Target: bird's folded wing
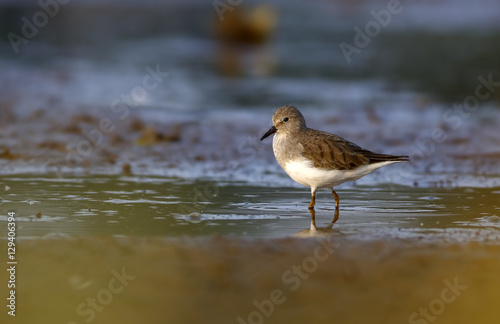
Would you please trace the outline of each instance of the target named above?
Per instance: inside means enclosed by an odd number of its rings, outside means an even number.
[[[338,136],[329,133],[308,129],[307,134],[299,143],[302,156],[312,161],[314,167],[325,169],[350,170],[363,165],[388,161],[407,161],[409,157],[374,153],[361,147]]]
[[[313,162],[313,166],[318,168],[327,169],[346,170],[353,169],[362,165],[369,164],[369,159],[362,154],[363,149],[358,146],[335,135],[323,132],[311,130],[308,130],[307,136],[304,136],[302,141],[299,142],[299,146],[302,146],[302,155]]]

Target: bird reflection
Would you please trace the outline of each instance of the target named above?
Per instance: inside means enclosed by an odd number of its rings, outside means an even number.
[[[311,230],[318,230],[318,227],[316,226],[315,215],[315,210],[313,209],[309,209],[309,211],[311,215]],[[326,227],[323,229],[331,229],[336,222],[339,218],[339,209],[337,205],[336,207],[334,217],[331,223]]]
[[[331,223],[330,223],[325,227],[317,227],[315,217],[315,209],[309,209],[311,216],[311,224],[310,228],[300,231],[293,235],[298,237],[319,236],[338,234],[342,233],[336,229],[332,228],[335,223],[339,218],[339,210],[338,205],[335,210],[334,217]]]

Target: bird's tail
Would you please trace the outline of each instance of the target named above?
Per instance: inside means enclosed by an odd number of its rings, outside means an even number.
[[[374,153],[367,156],[370,161],[370,164],[374,163],[392,161],[402,162],[406,161],[410,161],[410,160],[409,156],[401,155],[396,155],[380,154]]]

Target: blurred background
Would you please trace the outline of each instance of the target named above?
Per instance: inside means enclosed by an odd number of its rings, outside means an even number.
[[[47,6],[40,6],[37,1],[4,1],[0,2],[1,62],[2,97],[22,96],[23,106],[42,105],[41,97],[51,97],[69,110],[84,104],[106,107],[118,95],[135,85],[144,76],[144,66],[160,64],[161,68],[171,73],[171,79],[146,97],[141,106],[168,109],[256,108],[280,105],[284,102],[323,108],[377,96],[387,90],[386,96],[408,92],[442,102],[462,101],[465,95],[473,92],[479,75],[494,73],[493,78],[500,79],[499,4],[492,0],[467,1],[463,0],[401,1],[389,17],[381,16],[382,23],[369,24],[376,20],[373,13],[388,12],[388,0],[265,1],[180,1],[122,1],[116,0],[94,1],[47,1]],[[357,27],[366,33],[367,23],[369,39],[367,45],[350,54],[348,64],[340,43],[354,45]],[[493,99],[498,100],[498,92]]]
[[[248,322],[315,323],[402,323],[423,307],[429,307],[440,323],[498,323],[498,243],[500,239],[500,25],[500,0],[271,0],[0,0],[0,238],[7,238],[7,211],[16,211],[16,239],[23,245],[19,250],[18,320],[23,323],[82,323],[94,320],[79,307],[91,298],[105,299],[106,310],[97,312],[95,323],[237,323],[239,317]],[[258,139],[270,128],[273,111],[286,104],[296,105],[305,116],[309,127],[334,133],[375,152],[412,156],[412,162],[391,166],[336,188],[341,200],[340,219],[329,234],[335,253],[293,293],[282,278],[286,271],[311,259],[317,241],[287,239],[309,228],[309,190],[293,182],[274,160],[270,138],[262,142]],[[287,300],[271,318],[255,317],[255,303],[269,298],[276,287],[284,290]],[[125,270],[137,278],[113,298],[105,295],[112,272]],[[319,227],[331,222],[334,207],[331,193],[318,193],[316,221]],[[441,302],[445,280],[470,287],[451,304]],[[282,240],[245,240],[245,236],[286,239]],[[448,247],[449,242],[472,243]]]

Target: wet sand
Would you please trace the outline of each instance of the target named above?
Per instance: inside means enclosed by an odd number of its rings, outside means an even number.
[[[62,179],[74,176],[101,175],[122,175],[164,176],[225,182],[242,181],[274,186],[279,185],[293,186],[293,182],[284,174],[275,161],[270,141],[259,141],[260,136],[268,129],[275,107],[236,110],[184,111],[159,110],[146,107],[132,112],[123,120],[107,108],[86,107],[80,112],[57,106],[50,110],[34,109],[27,114],[16,112],[16,103],[5,104],[0,124],[0,175],[41,174]],[[308,126],[337,134],[373,151],[409,155],[413,161],[384,168],[361,179],[359,183],[378,184],[390,183],[407,186],[430,187],[496,187],[500,186],[497,129],[500,118],[494,107],[482,110],[462,120],[460,126],[455,128],[443,122],[447,106],[425,106],[426,113],[423,117],[421,103],[415,98],[406,103],[405,112],[397,112],[388,107],[377,109],[369,107],[358,107],[347,112],[338,109],[319,110],[307,105],[303,110],[308,119]],[[436,140],[430,137],[436,129],[445,132],[443,139]],[[250,124],[240,125],[234,120],[253,120]]]
[[[303,239],[291,238],[273,240],[208,237],[173,239],[148,239],[93,237],[67,240],[24,240],[18,242],[17,323],[271,323],[498,323],[500,312],[497,303],[500,296],[500,246],[479,244],[435,244],[421,243],[416,240],[383,240],[364,242],[336,237]],[[7,278],[3,270],[2,283]]]

